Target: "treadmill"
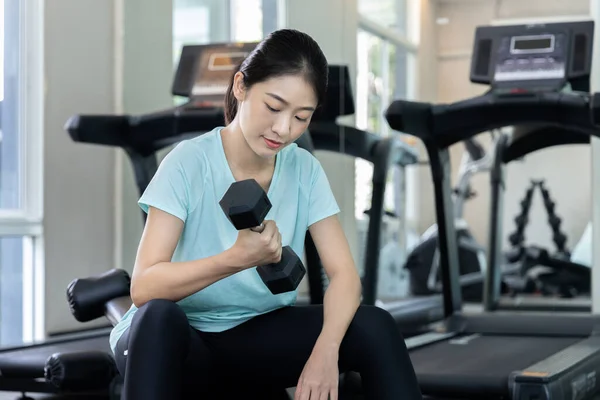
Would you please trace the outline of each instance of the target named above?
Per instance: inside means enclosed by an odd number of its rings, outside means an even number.
[[[550,296],[516,292],[510,296],[488,291],[484,301],[484,306],[487,311],[502,310],[591,312],[591,268],[562,257],[551,254],[548,250],[535,246],[525,246],[523,233],[527,219],[523,218],[519,222],[516,233],[522,243],[518,248],[518,259],[512,263],[513,269],[519,270],[516,274],[521,281],[533,270],[535,275],[534,279],[543,287],[549,286],[556,295]],[[503,200],[505,185],[505,169],[508,164],[536,151],[559,145],[590,144],[590,136],[579,134],[576,128],[542,124],[516,126],[512,133],[503,135],[495,146],[495,157],[490,180],[491,190],[491,214],[489,230],[489,237],[498,237],[498,240],[492,240],[489,246],[499,246],[494,250],[496,254],[502,254],[503,220]],[[561,251],[565,237],[559,230],[559,224],[551,225],[556,246]],[[499,257],[490,260],[493,264],[490,268],[494,271],[503,267],[499,264]],[[574,288],[577,292],[571,296],[569,288]],[[589,81],[584,89],[589,92]],[[558,217],[549,215],[549,219],[555,217],[560,224]],[[492,280],[497,277],[493,273]]]
[[[386,111],[386,119],[393,129],[417,136],[424,144],[429,155],[434,187],[436,214],[439,230],[445,321],[434,331],[407,339],[407,345],[423,394],[430,397],[530,400],[589,399],[600,391],[600,338],[597,334],[600,317],[591,314],[524,312],[467,312],[462,309],[458,276],[459,270],[451,195],[449,146],[490,129],[539,123],[570,129],[575,134],[599,136],[600,130],[592,124],[591,112],[592,96],[584,89],[590,74],[594,21],[534,25],[484,26],[476,28],[470,81],[490,85],[491,89],[483,95],[448,104],[436,104],[395,100]],[[499,271],[487,269],[485,291],[499,292]],[[502,256],[496,251],[500,246],[492,245],[488,255],[490,260]],[[572,90],[563,90],[569,83]],[[491,241],[501,240],[496,236]]]

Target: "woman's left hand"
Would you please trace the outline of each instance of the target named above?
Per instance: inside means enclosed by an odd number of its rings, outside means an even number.
[[[295,400],[338,400],[338,389],[339,377],[338,360],[339,348],[336,346],[330,346],[317,342],[310,357],[305,365],[298,382],[295,394]]]

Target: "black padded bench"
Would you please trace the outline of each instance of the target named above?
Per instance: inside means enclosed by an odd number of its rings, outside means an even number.
[[[0,352],[0,390],[19,392],[23,394],[22,400],[27,399],[25,393],[41,393],[70,394],[69,399],[98,397],[105,398],[117,398],[121,380],[109,347],[109,331],[101,331],[63,339],[56,339],[33,345],[7,349]],[[129,296],[130,278],[127,271],[114,269],[95,277],[75,280],[68,286],[67,295],[71,312],[78,321],[85,322],[106,316],[114,327],[131,305],[131,300]]]

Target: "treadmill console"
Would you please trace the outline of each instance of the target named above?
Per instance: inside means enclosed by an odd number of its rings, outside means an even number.
[[[223,43],[219,44],[197,45],[187,45],[183,47],[172,87],[172,94],[189,98],[191,104],[200,104],[207,106],[222,107],[224,99],[232,73],[243,61],[255,47],[258,43]]]
[[[589,91],[589,80],[591,67],[594,21],[582,21],[579,22],[524,25],[478,27],[476,31],[470,78],[473,83],[489,84],[493,87],[507,89],[536,87],[558,89],[564,87],[566,83],[571,83],[576,90]]]
[[[218,43],[220,44],[190,45],[183,46],[179,62],[172,85],[172,94],[190,99],[182,107],[186,109],[211,108],[222,108],[232,73],[256,47],[257,43]],[[355,114],[354,98],[352,93],[350,74],[347,66],[329,64],[327,97],[325,103],[315,113],[312,120],[333,122],[339,116]]]

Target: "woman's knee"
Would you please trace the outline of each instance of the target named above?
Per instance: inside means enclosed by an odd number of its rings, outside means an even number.
[[[399,329],[395,321],[389,312],[379,307],[373,306],[362,305],[358,308],[352,323],[355,325],[362,331],[381,332],[389,332],[395,334],[393,335],[399,334]]]
[[[389,312],[381,308],[373,306],[360,306],[348,330],[341,349],[340,358],[346,361],[349,368],[362,373],[367,369],[376,366],[383,366],[400,365],[409,361],[408,353],[404,339],[396,322]]]
[[[171,331],[181,329],[187,333],[189,323],[185,314],[178,304],[172,301],[164,299],[153,299],[141,306],[136,312],[133,318],[132,325],[138,326],[141,325],[150,329],[162,327],[168,327]]]
[[[348,330],[346,337],[346,341],[353,347],[357,346],[370,352],[375,352],[380,348],[390,348],[390,346],[397,347],[398,344],[405,345],[404,339],[396,322],[389,312],[379,307],[361,305],[358,309]]]

